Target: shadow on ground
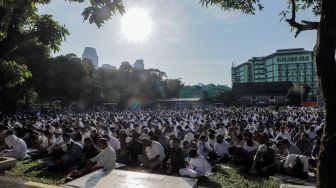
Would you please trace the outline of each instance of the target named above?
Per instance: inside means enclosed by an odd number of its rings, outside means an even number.
[[[197,182],[198,187],[207,188],[220,188],[222,187],[221,184],[218,183],[213,181],[206,177],[202,177],[198,179],[198,184]]]

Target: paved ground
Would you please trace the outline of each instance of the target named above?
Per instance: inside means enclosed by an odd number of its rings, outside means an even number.
[[[65,187],[89,187],[106,188],[110,187],[117,188],[135,188],[133,187],[140,188],[197,188],[197,180],[194,179],[178,177],[162,175],[145,173],[120,170],[115,170],[107,172],[101,170],[97,171],[80,178],[65,184]]]

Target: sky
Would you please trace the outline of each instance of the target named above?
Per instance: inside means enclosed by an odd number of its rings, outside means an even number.
[[[251,16],[232,11],[224,11],[215,6],[205,8],[200,5],[198,0],[125,0],[126,11],[136,8],[140,8],[146,10],[152,22],[152,32],[144,42],[131,42],[125,39],[121,31],[121,24],[122,16],[118,15],[113,17],[99,29],[96,25],[84,22],[80,12],[89,5],[87,0],[85,3],[71,3],[61,0],[55,0],[50,4],[38,7],[40,14],[51,14],[61,24],[66,26],[71,33],[62,44],[60,51],[54,54],[54,56],[63,54],[74,53],[81,57],[85,47],[95,47],[99,57],[99,64],[110,64],[119,68],[121,61],[127,61],[132,64],[137,59],[144,59],[145,68],[156,68],[167,73],[169,78],[181,78],[185,84],[190,85],[201,83],[205,84],[209,83],[231,85],[231,68],[233,61],[236,65],[246,62],[250,57],[269,55],[278,49],[293,48],[304,48],[311,51],[316,41],[316,31],[302,32],[296,39],[285,22],[280,22],[281,17],[277,14],[286,8],[285,0],[270,1],[264,0],[264,9]],[[308,12],[304,12],[297,15],[297,19],[319,20]]]

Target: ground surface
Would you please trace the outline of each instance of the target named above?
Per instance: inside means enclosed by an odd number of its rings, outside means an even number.
[[[199,179],[198,186],[202,188],[218,188],[222,187],[231,188],[266,188],[279,188],[282,182],[278,179],[274,178],[260,178],[252,176],[241,174],[235,169],[218,167],[215,168],[213,173],[208,177]],[[59,185],[64,184],[65,176],[60,174],[54,174],[48,173],[45,169],[41,168],[38,162],[24,161],[19,161],[16,166],[10,170],[0,173],[0,175],[9,177],[20,178],[25,180],[49,184],[54,185]]]

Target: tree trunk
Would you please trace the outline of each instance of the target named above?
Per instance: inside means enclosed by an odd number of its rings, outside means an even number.
[[[315,51],[317,73],[319,81],[319,85],[322,95],[325,107],[325,124],[323,130],[323,135],[321,140],[320,153],[320,160],[318,166],[317,187],[322,188],[331,188],[336,186],[336,113],[336,64],[335,60],[336,40],[336,0],[322,0],[322,10]]]

